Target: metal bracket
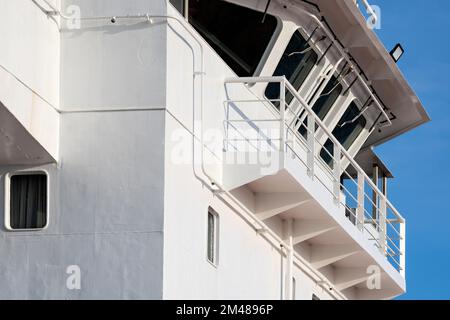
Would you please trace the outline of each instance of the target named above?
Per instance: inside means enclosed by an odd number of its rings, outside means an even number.
[[[52,10],[48,10],[43,12],[48,16],[55,16],[59,15],[59,12]]]
[[[268,231],[268,229],[266,228],[257,228],[255,229],[258,234],[260,234],[267,233]]]

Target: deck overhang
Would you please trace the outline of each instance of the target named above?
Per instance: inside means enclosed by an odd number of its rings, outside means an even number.
[[[0,80],[2,84],[0,88],[0,166],[38,166],[43,164],[54,163],[58,161],[60,114],[44,98],[35,92],[11,72],[3,68],[0,68]]]
[[[0,166],[13,166],[40,165],[54,162],[56,161],[25,127],[21,124],[7,108],[0,102]]]
[[[240,186],[235,185],[231,192],[239,198],[242,195],[253,195],[252,199],[239,199],[244,203],[251,203],[250,208],[260,220],[270,226],[278,225],[280,221],[293,221],[293,242],[295,251],[311,264],[309,265],[323,274],[333,286],[333,290],[338,290],[350,299],[389,299],[404,293],[406,289],[406,282],[402,275],[391,264],[375,245],[368,235],[361,232],[345,214],[345,208],[334,200],[323,184],[316,179],[312,179],[304,168],[298,164],[298,160],[286,156],[283,167],[278,171],[255,180],[249,179],[247,183]],[[237,173],[239,166],[232,168],[225,167],[228,177],[235,175],[241,178],[250,170],[242,166],[241,173]],[[380,287],[374,289],[368,286],[374,271],[379,270],[379,279]],[[280,234],[282,238],[287,234]]]

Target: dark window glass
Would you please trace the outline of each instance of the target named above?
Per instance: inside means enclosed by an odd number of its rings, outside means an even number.
[[[183,16],[184,14],[184,8],[185,0],[170,0],[170,2]]]
[[[312,296],[312,300],[320,300],[320,298],[314,294]]]
[[[217,230],[216,221],[217,217],[215,213],[210,208],[208,211],[208,216],[207,237],[207,257],[208,259],[211,263],[216,264],[217,256],[216,248],[217,244],[217,236],[216,234]]]
[[[274,73],[274,76],[285,76],[292,85],[298,90],[299,90],[316,63],[317,63],[318,57],[317,53],[311,48],[306,40],[299,31],[296,31],[292,37]],[[267,87],[265,94],[268,99],[280,99],[280,85],[277,83],[270,83]],[[292,101],[293,97],[290,93],[286,93],[286,101],[288,104]],[[273,102],[278,108],[280,103]]]
[[[277,20],[274,16],[266,15],[263,23],[263,13],[223,1],[217,0],[191,0],[189,3],[189,21],[193,26],[236,73],[239,76],[252,76],[261,60],[277,27]]]
[[[360,111],[354,101],[349,106],[332,133],[345,149],[348,150],[360,134],[366,125],[367,121],[364,116],[360,115]],[[333,155],[334,151],[334,146],[331,140],[329,138],[324,145],[323,149],[321,151],[321,156],[324,161],[330,165],[332,161],[330,154]]]
[[[322,92],[320,96],[311,109],[319,116],[320,120],[324,120],[324,119],[342,92],[343,88],[336,77],[332,75],[332,77]],[[299,133],[306,137],[307,127],[307,118],[303,121],[303,125],[299,129]],[[317,124],[316,129],[317,131]]]
[[[47,216],[47,176],[44,174],[31,174],[29,175],[15,175],[11,177],[10,182],[10,225],[12,229],[32,229],[45,227]]]
[[[338,84],[338,79],[333,75],[325,88],[322,92],[319,98],[315,103],[312,109],[318,116],[322,120],[324,119],[342,92],[343,88],[339,82]]]

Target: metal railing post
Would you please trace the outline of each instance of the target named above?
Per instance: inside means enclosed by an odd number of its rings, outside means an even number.
[[[340,203],[340,191],[341,165],[341,149],[340,145],[336,144],[334,144],[333,156],[334,160],[333,165],[333,187],[334,199],[336,203]]]
[[[308,126],[307,139],[308,150],[307,159],[308,173],[312,179],[313,177],[314,179],[314,173],[315,151],[315,127],[316,125],[315,120],[313,115],[308,112],[307,119],[307,128]]]
[[[377,191],[378,187],[379,169],[378,165],[374,165],[372,169],[373,169],[372,177],[373,181],[374,184],[376,188],[373,188],[372,193],[372,203],[373,201],[372,210],[372,218],[375,220],[377,220],[379,215],[378,208],[379,203],[378,202],[378,196]]]
[[[285,119],[286,121],[285,116],[286,107],[285,96],[286,90],[284,81],[280,81],[280,151],[283,152],[285,151]]]
[[[359,227],[362,232],[364,229],[364,221],[365,201],[365,192],[364,190],[365,186],[365,182],[364,175],[359,171],[358,170],[357,176],[358,190],[357,197],[357,201],[358,201],[356,214],[357,216],[357,222],[359,223]]]
[[[387,237],[386,223],[387,205],[385,196],[381,196],[379,217],[378,222],[379,220],[379,241],[380,249],[383,255],[386,255],[386,235]]]

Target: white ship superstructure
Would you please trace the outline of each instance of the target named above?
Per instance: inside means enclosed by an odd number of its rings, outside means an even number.
[[[381,23],[379,13],[365,0],[229,0],[0,0],[0,156],[0,208],[0,298],[5,299],[307,299],[390,299],[406,292],[406,220],[389,199],[387,184],[393,175],[373,148],[428,121],[428,115],[397,66],[398,51],[387,51],[372,29]]]

